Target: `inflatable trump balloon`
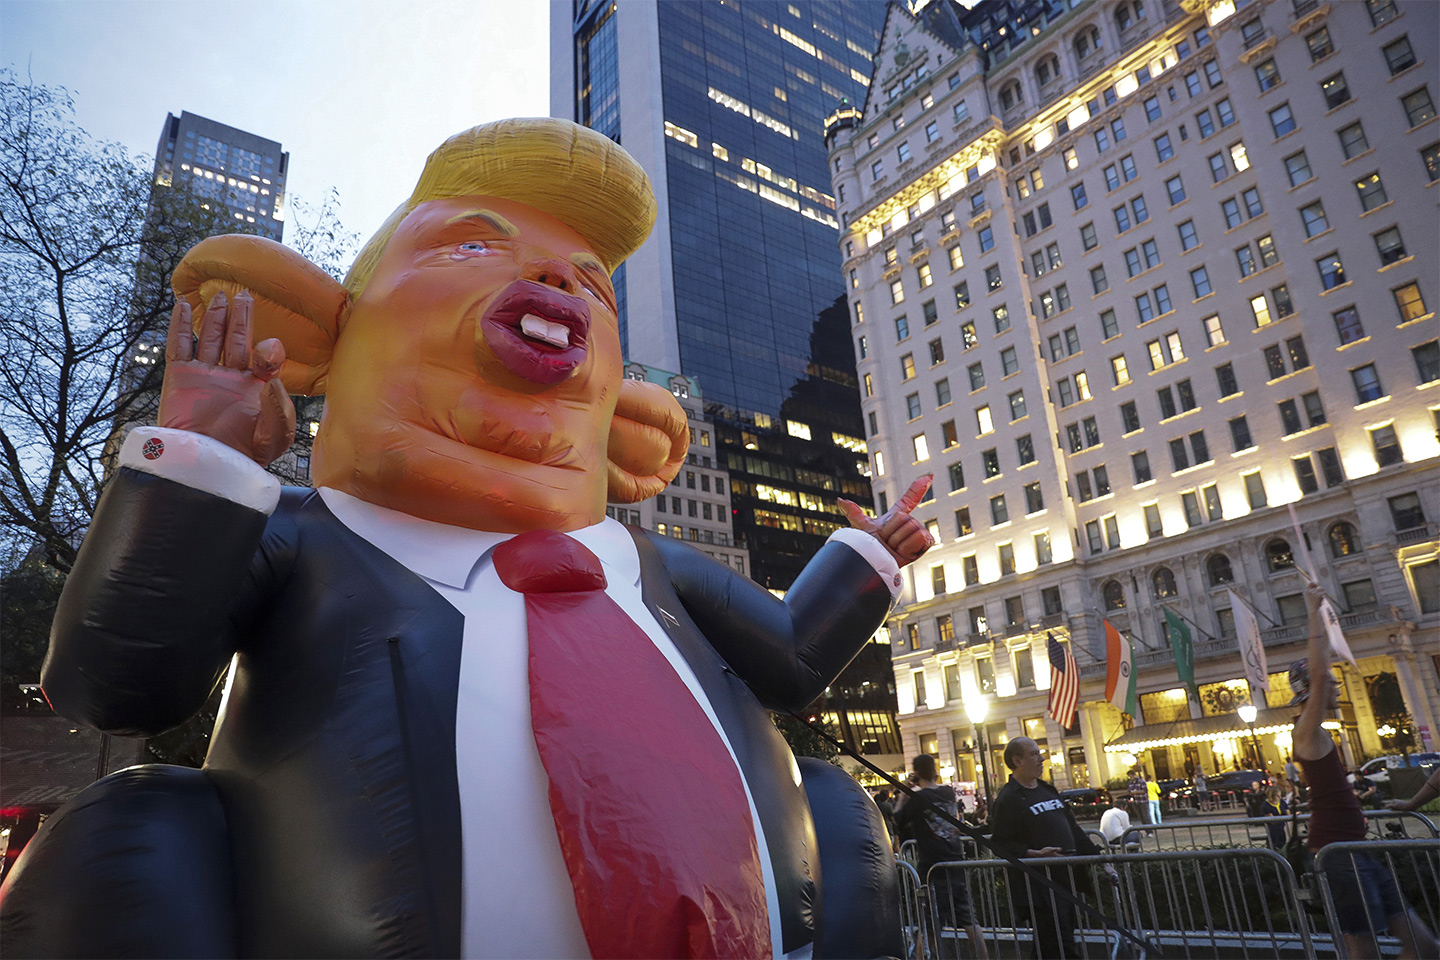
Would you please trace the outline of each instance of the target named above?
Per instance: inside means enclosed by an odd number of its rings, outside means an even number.
[[[229,682],[204,769],[139,766],[98,781],[49,820],[4,883],[0,925],[6,956],[708,957],[900,955],[894,865],[877,810],[856,784],[826,763],[796,764],[765,711],[803,708],[883,623],[905,565],[930,545],[910,513],[925,484],[878,520],[846,504],[853,526],[830,537],[782,601],[687,545],[605,518],[606,499],[634,502],[662,491],[686,457],[687,416],[661,387],[623,379],[611,272],[646,239],[656,213],[649,182],[633,159],[609,139],[563,120],[538,119],[488,123],[452,138],[430,156],[416,188],[363,250],[342,287],[289,249],[256,237],[215,237],[194,247],[172,279],[176,295],[158,425],[130,433],[59,604],[42,686],[57,712],[117,735],[152,736],[195,714],[229,665]],[[282,489],[261,467],[287,449],[296,427],[289,393],[327,396],[312,459],[315,489]]]

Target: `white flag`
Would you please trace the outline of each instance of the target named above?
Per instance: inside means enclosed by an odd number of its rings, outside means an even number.
[[[1226,589],[1229,596],[1239,647],[1247,678],[1253,687],[1258,687],[1269,693],[1268,667],[1259,625],[1254,612],[1232,589]]]
[[[1338,656],[1347,661],[1358,670],[1358,665],[1340,626],[1338,613],[1328,597],[1322,601],[1320,612],[1332,651]]]

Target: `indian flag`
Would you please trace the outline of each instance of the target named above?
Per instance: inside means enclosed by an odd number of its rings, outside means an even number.
[[[1107,665],[1106,698],[1118,709],[1131,716],[1136,716],[1136,680],[1133,667],[1131,642],[1106,620],[1104,624],[1107,650]]]

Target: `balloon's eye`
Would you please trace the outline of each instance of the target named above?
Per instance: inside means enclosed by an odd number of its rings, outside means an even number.
[[[489,247],[485,243],[478,241],[473,241],[460,244],[452,255],[452,259],[461,259],[486,255],[491,252]]]
[[[603,303],[604,301],[600,294],[588,284],[582,284],[581,287],[595,299]]]

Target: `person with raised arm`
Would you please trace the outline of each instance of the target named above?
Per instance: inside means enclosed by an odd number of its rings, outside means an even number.
[[[1303,704],[1292,733],[1293,751],[1310,789],[1309,848],[1317,853],[1331,843],[1364,841],[1367,835],[1366,822],[1336,744],[1322,725],[1330,711],[1338,706],[1338,691],[1330,668],[1332,656],[1324,621],[1324,591],[1312,581],[1305,592],[1308,611],[1307,657],[1290,665],[1289,680],[1294,695],[1291,704]],[[1352,853],[1349,858],[1332,864],[1328,873],[1340,933],[1351,958],[1379,957],[1375,938],[1389,931],[1401,941],[1401,958],[1440,957],[1440,944],[1421,918],[1406,904],[1390,871],[1365,853]]]

